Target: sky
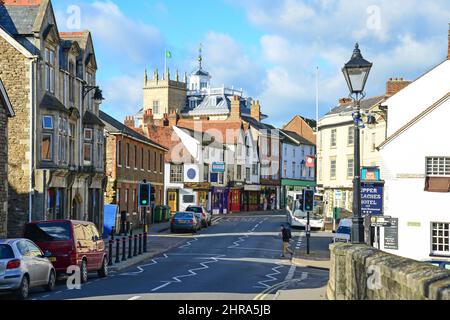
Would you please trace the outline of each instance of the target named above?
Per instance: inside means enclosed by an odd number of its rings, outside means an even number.
[[[387,78],[414,80],[447,58],[450,4],[448,0],[237,0],[132,0],[54,0],[53,4],[56,14],[59,31],[74,31],[89,29],[92,33],[98,64],[97,83],[101,86],[106,99],[100,108],[120,120],[126,116],[137,112],[142,106],[142,89],[145,69],[151,77],[155,68],[164,70],[164,50],[171,50],[172,56],[168,63],[172,76],[177,68],[180,73],[190,73],[197,64],[198,48],[201,42],[203,49],[203,67],[212,75],[212,85],[242,88],[245,95],[260,100],[263,113],[270,117],[265,121],[280,127],[296,115],[316,118],[316,74],[319,67],[319,113],[321,117],[338,103],[339,98],[348,96],[348,90],[341,71],[343,65],[350,59],[355,43],[359,43],[363,56],[374,64],[366,86],[367,96],[384,95]]]

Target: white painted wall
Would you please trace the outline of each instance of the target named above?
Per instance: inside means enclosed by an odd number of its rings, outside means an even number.
[[[315,172],[314,168],[306,168],[306,158],[309,156],[315,157],[315,147],[307,145],[301,145],[297,146],[292,144],[286,143],[282,143],[281,164],[281,179],[295,179],[300,180],[314,181],[315,177],[314,178]],[[294,171],[294,162],[295,164],[295,174]],[[302,168],[302,160],[304,164]]]
[[[381,171],[382,177],[386,181],[385,190],[385,215],[399,218],[399,250],[385,250],[391,253],[418,260],[429,260],[431,251],[431,222],[450,222],[450,193],[437,193],[425,192],[426,156],[450,156],[450,129],[449,125],[450,107],[449,99],[445,103],[388,144],[380,150],[382,167]],[[410,96],[405,96],[404,100],[398,99],[389,101],[396,104],[391,110],[410,108],[417,109],[411,104]],[[392,118],[393,127],[397,127],[400,123],[405,121],[404,117],[399,113],[394,112]],[[398,175],[419,175],[419,178],[403,178]],[[408,222],[416,222],[421,223],[419,227],[408,226]],[[427,87],[420,89],[415,86],[425,97],[427,94]],[[381,248],[384,249],[384,235],[381,231]],[[450,89],[450,81],[447,81],[447,93]],[[446,65],[445,70],[450,71]],[[434,97],[434,92],[429,95]],[[401,121],[396,118],[401,116]],[[439,81],[435,81],[437,86]],[[415,92],[413,96],[418,96]]]

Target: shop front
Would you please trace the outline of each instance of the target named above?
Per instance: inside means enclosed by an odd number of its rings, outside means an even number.
[[[193,189],[193,191],[197,193],[197,205],[202,206],[208,211],[211,211],[210,190],[211,186],[210,183],[206,182],[201,182],[203,183],[186,183],[185,182],[184,187],[188,189]]]
[[[261,189],[259,185],[245,185],[244,188],[242,198],[242,206],[241,211],[259,211],[260,209],[260,191]]]
[[[261,210],[266,211],[276,210],[277,209],[278,197],[278,191],[279,187],[275,186],[261,186],[260,199],[260,206]]]
[[[298,180],[286,179],[282,179],[281,182],[281,195],[280,204],[282,209],[286,209],[287,199],[287,195],[289,191],[296,191],[300,192],[306,189],[311,188],[316,188],[317,185],[315,181]]]
[[[230,193],[230,189],[228,188],[214,187],[211,190],[211,199],[212,213],[215,214],[227,214],[228,212],[228,208]]]

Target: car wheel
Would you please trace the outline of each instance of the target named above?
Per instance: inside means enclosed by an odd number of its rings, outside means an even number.
[[[45,286],[45,290],[49,292],[53,291],[55,289],[56,281],[56,275],[54,271],[50,271],[49,279],[47,285]]]
[[[20,300],[25,300],[28,298],[29,294],[29,280],[27,276],[25,275],[24,275],[21,282],[19,289],[15,292],[15,296]]]
[[[105,258],[104,257],[101,268],[98,272],[99,277],[104,278],[108,276],[108,270],[107,259]]]
[[[86,283],[88,280],[88,275],[87,264],[86,260],[82,260],[81,269],[80,267],[81,279],[81,283]]]

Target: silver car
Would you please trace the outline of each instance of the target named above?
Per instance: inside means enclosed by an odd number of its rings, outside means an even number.
[[[0,291],[12,292],[19,300],[27,299],[31,288],[38,287],[43,287],[48,291],[54,290],[56,279],[56,273],[52,264],[46,256],[42,252],[38,246],[28,239],[11,239],[7,240],[0,240]]]

